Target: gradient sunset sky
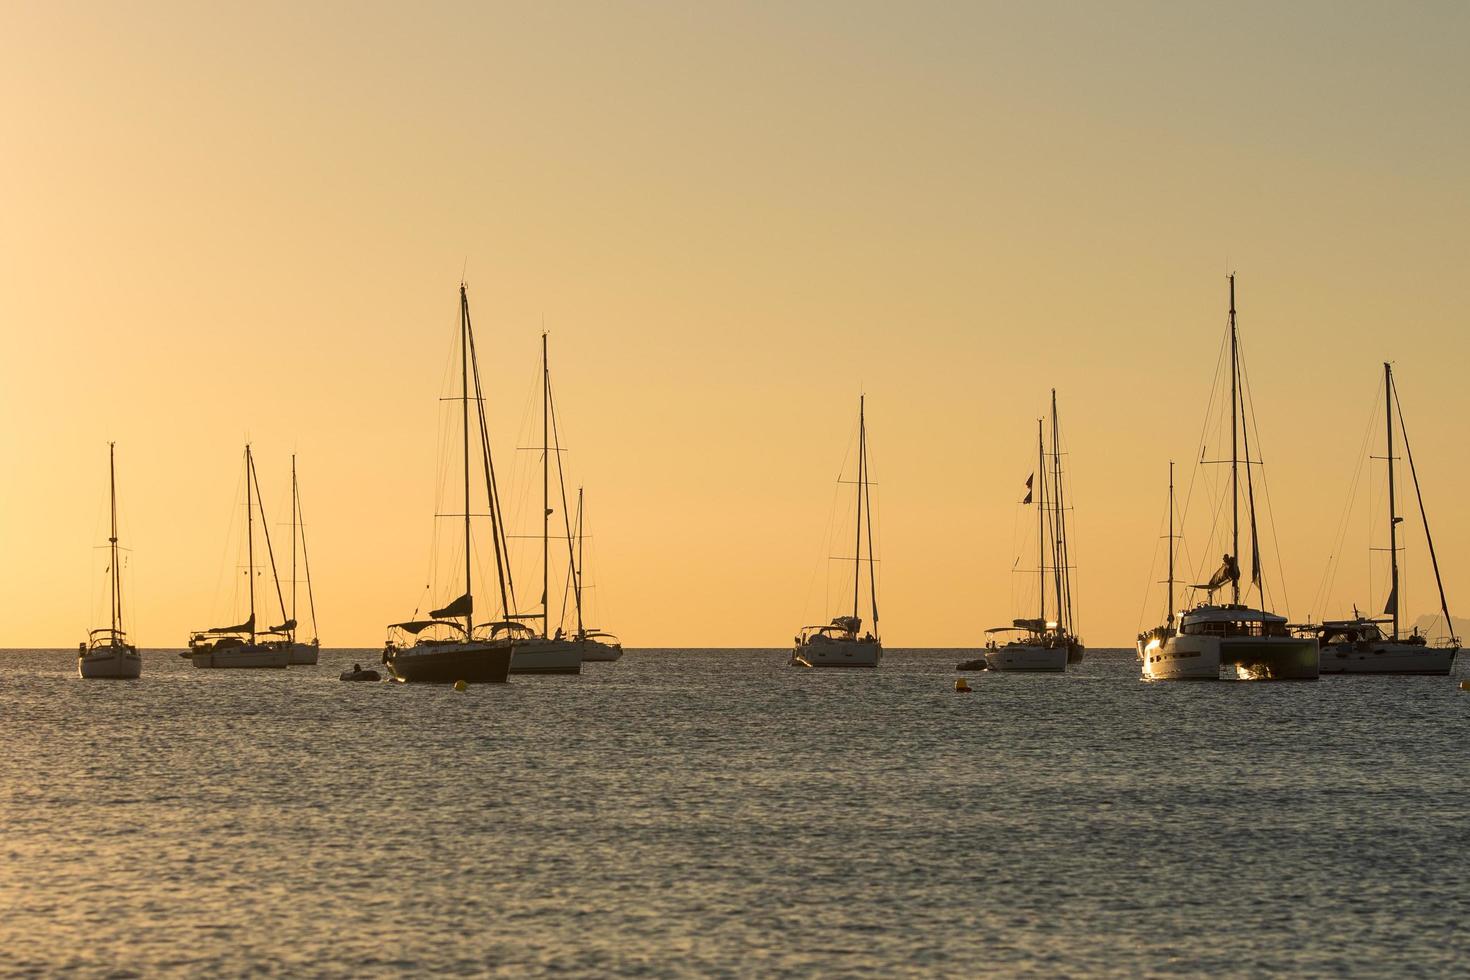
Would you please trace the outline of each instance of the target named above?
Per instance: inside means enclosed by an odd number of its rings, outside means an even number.
[[[1152,580],[1170,458],[1188,479],[1225,323],[1227,272],[1237,271],[1239,310],[1289,603],[1276,609],[1299,619],[1382,605],[1366,565],[1378,511],[1352,522],[1334,597],[1311,609],[1336,535],[1385,360],[1394,362],[1452,607],[1470,612],[1470,513],[1462,506],[1470,344],[1470,5],[1447,3],[425,3],[8,3],[0,5],[0,556],[0,647],[69,647],[102,621],[107,441],[116,440],[134,640],[181,648],[189,629],[223,624],[234,610],[231,531],[244,440],[253,441],[273,523],[286,521],[289,455],[297,453],[325,646],[374,645],[421,601],[428,574],[460,278],[469,283],[496,451],[524,499],[536,461],[526,452],[541,329],[548,330],[569,476],[587,488],[598,621],[634,646],[785,646],[798,626],[832,614],[822,601],[835,487],[866,391],[882,565],[883,636],[888,647],[980,645],[983,629],[1028,611],[1015,578],[1021,484],[1034,466],[1035,421],[1057,387],[1068,441],[1080,630],[1090,646],[1126,645],[1163,610]],[[1407,553],[1409,618],[1436,606],[1417,537]]]

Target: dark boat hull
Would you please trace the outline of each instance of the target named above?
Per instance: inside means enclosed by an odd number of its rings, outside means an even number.
[[[503,683],[508,681],[513,649],[507,645],[479,645],[447,644],[431,651],[400,650],[385,657],[386,663],[396,680],[408,683],[435,683],[452,684],[459,680],[468,683]]]

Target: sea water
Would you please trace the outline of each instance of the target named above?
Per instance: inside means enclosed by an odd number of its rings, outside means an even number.
[[[954,692],[954,665],[975,651],[888,651],[878,671],[792,669],[781,650],[641,650],[573,677],[524,677],[459,693],[448,687],[339,682],[343,666],[377,664],[375,651],[323,650],[320,665],[277,671],[199,671],[170,651],[147,651],[140,682],[79,681],[69,651],[0,652],[0,827],[0,974],[87,975],[238,974],[354,977],[393,974],[750,975],[1198,974],[1445,974],[1465,970],[1470,904],[1470,697],[1453,677],[1329,677],[1313,683],[1142,683],[1132,651],[1095,651],[1064,675],[969,674],[973,693]]]

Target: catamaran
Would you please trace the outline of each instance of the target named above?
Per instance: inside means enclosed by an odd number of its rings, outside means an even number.
[[[866,447],[865,398],[860,395],[858,473],[856,483],[856,524],[852,614],[835,616],[827,625],[803,627],[795,639],[795,645],[789,663],[795,666],[831,668],[846,667],[878,667],[882,658],[882,645],[879,633],[872,535],[871,497]],[[863,621],[860,614],[861,576],[864,563],[863,550],[866,543],[872,629],[862,634]],[[867,534],[864,538],[865,517]]]
[[[263,507],[260,516],[282,618],[281,625],[262,630],[256,627],[257,611],[255,589],[256,567],[254,563],[254,515],[260,496],[251,447],[247,442],[245,449],[245,502],[247,557],[246,573],[249,602],[249,618],[241,624],[190,633],[188,655],[196,668],[286,668],[290,662],[288,638],[295,625],[294,620],[287,619]]]
[[[142,661],[136,646],[128,643],[123,623],[117,518],[115,467],[115,443],[109,443],[110,533],[109,541],[110,555],[108,570],[111,615],[109,627],[90,630],[86,643],[79,644],[78,657],[78,675],[85,679],[135,679],[140,677]]]
[[[1241,530],[1240,507],[1243,496],[1247,505],[1252,549],[1251,582],[1264,606],[1265,598],[1255,508],[1253,468],[1261,463],[1251,455],[1239,344],[1233,273],[1229,278],[1230,412],[1230,474],[1231,550],[1207,582],[1189,588],[1206,593],[1206,600],[1180,614],[1177,631],[1174,627],[1172,577],[1169,615],[1164,625],[1140,635],[1138,642],[1143,677],[1150,679],[1218,678],[1222,670],[1233,671],[1236,678],[1261,680],[1316,679],[1319,670],[1317,643],[1291,634],[1285,617],[1242,603],[1238,556]],[[1228,586],[1231,602],[1216,603],[1215,594]],[[1171,516],[1170,558],[1173,563],[1173,536]],[[1240,484],[1244,469],[1244,495]],[[1198,466],[1213,461],[1200,459]]]
[[[461,400],[463,484],[463,512],[459,516],[463,521],[464,592],[445,605],[430,612],[428,619],[415,619],[390,625],[382,660],[399,682],[470,683],[507,681],[516,639],[509,620],[479,625],[474,624],[472,505],[471,495],[470,404],[475,402],[478,422],[479,445],[499,583],[502,610],[512,608],[511,589],[499,500],[485,414],[485,404],[474,344],[466,284],[460,283],[460,304]]]
[[[1434,546],[1390,364],[1384,363],[1385,426],[1390,570],[1389,592],[1381,618],[1364,617],[1356,612],[1352,620],[1330,621],[1300,628],[1299,632],[1316,640],[1320,647],[1320,667],[1321,673],[1449,675],[1460,645],[1459,638],[1449,634],[1433,643],[1417,629],[1405,634],[1401,627],[1400,546],[1398,526],[1404,519],[1399,515],[1396,495],[1394,430],[1396,416],[1405,456],[1408,460],[1439,598],[1444,630],[1453,635],[1453,621],[1450,616]]]
[[[317,665],[319,658],[320,644],[315,613],[314,601],[305,533],[305,525],[301,510],[296,469],[296,458],[294,453],[291,459],[292,493],[292,529],[291,602],[290,621],[293,625],[288,635],[288,645],[291,665]],[[297,568],[298,538],[300,553],[306,578],[312,629],[311,639],[305,642],[298,640],[296,631],[298,588]]]
[[[1029,482],[1024,504],[1034,504],[1037,509],[1038,559],[1038,617],[1014,619],[1011,625],[990,628],[984,657],[987,669],[1006,672],[1063,672],[1068,664],[1081,663],[1086,650],[1076,633],[1071,577],[1071,569],[1056,394],[1055,388],[1051,393],[1052,464],[1048,473],[1044,420],[1038,419],[1038,469]],[[1053,597],[1053,618],[1048,618],[1048,549]],[[1000,637],[1007,633],[1023,634],[1002,644]]]

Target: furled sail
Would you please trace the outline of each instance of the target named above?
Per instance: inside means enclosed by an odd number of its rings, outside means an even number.
[[[833,618],[831,625],[848,632],[853,633],[857,633],[861,628],[861,619],[854,616],[842,616]]]
[[[284,633],[296,629],[298,622],[294,619],[289,619],[281,625],[272,628],[267,632],[278,633]]]
[[[431,610],[431,616],[437,619],[451,617],[467,616],[473,612],[473,596],[467,592],[443,608]]]
[[[1383,616],[1391,616],[1395,615],[1398,599],[1397,592],[1398,584],[1395,580],[1392,587],[1383,611]]]
[[[255,616],[252,614],[246,622],[235,626],[213,628],[206,631],[209,634],[222,634],[245,633],[254,632],[255,622]]]
[[[464,629],[463,624],[450,620],[434,620],[409,621],[401,623],[391,624],[389,629],[399,629],[410,634],[415,635],[433,626],[447,626],[458,630],[462,633]]]

